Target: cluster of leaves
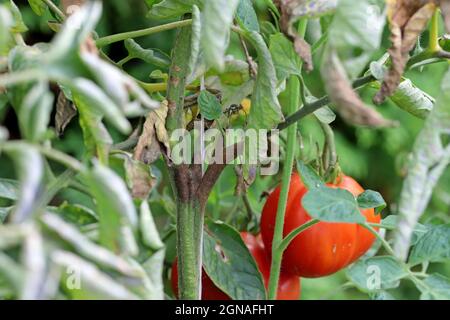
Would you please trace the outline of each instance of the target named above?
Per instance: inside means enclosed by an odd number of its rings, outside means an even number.
[[[395,121],[385,119],[373,108],[363,103],[354,88],[364,86],[381,90],[375,99],[380,101],[387,97],[401,109],[426,121],[414,149],[397,216],[387,216],[377,228],[396,231],[394,249],[381,236],[368,254],[346,270],[347,277],[357,288],[375,298],[393,298],[387,290],[398,287],[402,279],[412,280],[425,299],[450,299],[450,280],[439,274],[427,275],[426,268],[430,262],[448,261],[450,254],[450,227],[446,225],[422,225],[417,223],[428,203],[433,187],[450,160],[450,149],[445,145],[450,119],[449,75],[443,79],[441,96],[435,100],[402,76],[405,69],[419,65],[408,65],[409,54],[436,7],[440,5],[448,21],[447,1],[420,1],[413,11],[403,0],[389,1],[388,20],[393,39],[390,55],[378,57],[386,21],[383,1],[373,0],[322,1],[318,0],[264,1],[275,22],[260,22],[252,0],[214,1],[146,0],[150,18],[164,20],[182,17],[188,21],[182,28],[189,28],[189,47],[169,57],[161,52],[144,48],[131,38],[122,38],[127,56],[116,64],[100,51],[112,38],[97,38],[94,30],[102,12],[98,2],[91,2],[61,25],[51,22],[57,34],[52,42],[26,46],[22,38],[27,29],[13,0],[0,6],[0,121],[4,110],[11,106],[17,116],[21,141],[8,140],[8,131],[0,125],[0,151],[13,160],[18,180],[0,179],[0,270],[0,298],[73,298],[164,299],[163,278],[164,260],[169,261],[170,243],[174,229],[176,200],[170,198],[167,184],[158,189],[155,164],[161,155],[172,158],[168,135],[171,107],[160,93],[170,85],[168,70],[178,55],[183,60],[186,88],[181,89],[184,114],[183,127],[188,128],[192,119],[203,118],[221,128],[240,127],[270,130],[289,121],[284,93],[288,77],[297,75],[302,81],[303,109],[311,111],[320,123],[327,126],[337,119],[329,104],[350,124],[374,127],[395,125]],[[263,281],[254,261],[234,226],[207,220],[203,251],[205,270],[216,285],[234,299],[261,299],[266,297]],[[363,208],[383,209],[386,205],[379,193],[368,191],[357,198],[343,190],[329,188],[306,166],[299,161],[298,167],[310,190],[303,200],[303,205],[314,219],[330,222],[364,223],[359,210]],[[81,161],[50,147],[76,115],[83,134],[85,150]],[[243,167],[235,180],[245,180],[244,199],[249,217],[245,217],[247,227],[255,227],[261,201],[248,198],[245,189],[256,180],[259,195],[274,185],[255,176],[253,168]],[[319,100],[310,93],[303,79],[302,67],[311,70],[318,65],[328,97]],[[157,68],[150,77],[158,83],[147,83],[134,79],[123,70],[128,62],[135,59]],[[77,203],[60,203],[53,201],[65,188],[78,190],[94,201],[92,209]],[[321,33],[310,47],[296,29],[298,21],[315,20]],[[228,111],[250,96],[250,112],[235,122]],[[227,54],[233,32],[244,45],[244,60]],[[29,0],[35,14],[42,15],[50,10],[44,0]],[[149,205],[162,207],[166,214],[158,229]],[[219,183],[212,193],[208,208],[226,197]],[[112,131],[131,136],[119,147],[113,143]],[[416,49],[415,56],[439,60],[435,53]],[[243,223],[230,214],[235,227],[241,228]],[[211,216],[216,219],[224,219],[215,207]],[[56,162],[68,168],[58,174]],[[54,131],[50,127],[52,114],[56,114]],[[63,20],[63,15],[53,13],[56,20]],[[374,256],[382,246],[383,255]],[[315,64],[314,54],[322,61]],[[232,193],[229,201],[237,203]],[[164,233],[163,242],[158,233]]]

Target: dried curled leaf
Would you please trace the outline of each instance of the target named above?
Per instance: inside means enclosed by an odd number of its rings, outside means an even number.
[[[138,141],[134,154],[134,159],[149,164],[157,160],[161,153],[161,148],[160,143],[165,146],[165,151],[170,157],[170,152],[169,139],[165,124],[168,112],[168,105],[167,101],[162,101],[160,108],[150,112],[145,120],[143,131]]]
[[[299,7],[303,7],[307,1],[303,0],[278,0],[273,2],[275,2],[279,9],[281,14],[280,25],[281,29],[285,35],[289,37],[294,43],[295,50],[302,60],[303,60],[306,71],[313,71],[313,64],[311,50],[310,45],[302,38],[297,34],[292,25],[299,17],[295,12]]]
[[[55,119],[55,125],[58,135],[62,135],[66,127],[77,114],[77,110],[75,106],[71,101],[67,99],[63,91],[60,91],[57,99]]]
[[[385,78],[381,88],[374,98],[374,102],[378,104],[384,102],[385,98],[392,95],[395,91],[400,83],[407,63],[409,59],[409,53],[414,47],[417,42],[418,36],[422,33],[433,14],[436,9],[436,0],[398,0],[398,1],[388,1],[388,17],[390,22],[391,40],[392,45],[389,51],[392,61],[392,65],[388,73]]]
[[[356,125],[374,127],[386,127],[393,126],[395,122],[385,119],[375,110],[365,105],[358,95],[353,89],[350,83],[343,67],[334,49],[328,48],[324,58],[323,64],[321,70],[323,79],[324,79],[326,88],[331,100],[337,107],[340,114],[348,123]]]

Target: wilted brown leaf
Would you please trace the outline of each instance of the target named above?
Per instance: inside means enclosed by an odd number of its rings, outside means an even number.
[[[145,120],[143,131],[138,141],[134,154],[134,159],[149,164],[157,160],[161,153],[161,144],[165,147],[165,151],[170,158],[170,152],[169,139],[165,124],[168,112],[168,106],[167,101],[163,101],[160,108],[150,112]]]
[[[62,135],[65,129],[70,122],[77,114],[77,110],[73,103],[67,99],[62,91],[60,91],[57,101],[56,105],[55,124],[56,130],[58,135]]]
[[[257,172],[257,166],[255,165],[250,165],[245,168],[244,166],[240,165],[235,167],[235,172],[237,177],[237,181],[235,189],[235,195],[237,196],[241,196],[247,193],[248,188],[254,183],[256,178]]]
[[[156,179],[152,175],[150,171],[150,167],[142,162],[135,160],[127,156],[125,159],[125,166],[128,186],[130,187],[133,198],[143,199],[147,199],[151,191],[156,184]]]
[[[436,0],[390,0],[388,3],[388,16],[390,24],[391,36],[391,47],[389,51],[392,61],[391,67],[385,78],[381,88],[374,98],[374,102],[378,104],[384,102],[385,98],[392,95],[399,85],[407,63],[409,59],[409,53],[417,43],[417,39],[426,27],[436,8]]]
[[[279,9],[281,14],[280,25],[282,32],[287,36],[294,42],[294,46],[295,50],[302,60],[303,60],[305,69],[308,72],[313,70],[313,64],[311,50],[310,46],[304,39],[299,36],[292,26],[293,22],[294,12],[295,8],[300,5],[305,1],[302,0],[276,0],[275,3]]]
[[[344,120],[350,124],[362,126],[377,127],[387,127],[395,125],[396,123],[390,120],[384,118],[375,110],[365,105],[358,95],[353,89],[350,83],[343,67],[335,51],[329,48],[326,52],[321,70],[323,79],[331,100],[336,106],[338,111]]]

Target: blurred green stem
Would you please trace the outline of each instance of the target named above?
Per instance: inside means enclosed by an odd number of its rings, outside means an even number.
[[[44,3],[48,6],[50,10],[54,12],[56,16],[59,21],[59,22],[63,22],[66,18],[66,15],[62,12],[58,6],[54,4],[51,0],[43,0]]]
[[[96,45],[100,48],[113,43],[123,41],[129,39],[141,37],[177,28],[188,26],[192,24],[192,19],[188,19],[157,26],[139,30],[121,33],[108,36],[96,40]]]

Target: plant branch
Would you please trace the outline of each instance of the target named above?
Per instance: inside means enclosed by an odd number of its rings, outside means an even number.
[[[329,96],[327,95],[314,102],[310,104],[304,105],[302,108],[285,119],[285,121],[279,124],[277,128],[280,130],[283,130],[314,112],[329,104],[330,102]],[[413,68],[418,64],[424,62],[422,65],[430,64],[436,62],[433,60],[443,58],[450,59],[450,53],[442,50],[440,50],[433,52],[426,50],[410,58],[406,70]],[[372,75],[368,75],[357,79],[353,82],[353,88],[358,89],[363,86],[375,80],[376,80]]]
[[[59,22],[63,22],[66,18],[66,15],[62,12],[58,6],[54,4],[51,0],[43,0],[44,3],[48,6],[50,10],[54,12],[57,17],[59,21]]]
[[[121,33],[108,36],[100,38],[96,41],[96,45],[100,48],[111,44],[129,39],[141,37],[165,31],[188,26],[192,24],[192,19],[188,19],[157,26],[139,30]]]
[[[282,256],[284,251],[279,248],[283,240],[283,235],[285,214],[290,186],[292,171],[297,143],[296,138],[297,127],[293,126],[288,129],[286,159],[284,164],[281,188],[278,204],[272,246],[272,258],[269,283],[268,288],[268,297],[271,301],[276,299],[281,265]],[[295,76],[291,76],[288,82],[288,92],[290,97],[288,108],[289,112],[294,112],[298,107],[300,91],[300,86],[299,79]]]
[[[321,221],[317,219],[313,219],[305,223],[299,227],[290,232],[283,240],[280,244],[279,246],[279,250],[281,250],[284,252],[292,241],[294,239],[301,233],[306,230],[318,223]]]
[[[358,224],[363,227],[373,234],[382,244],[382,245],[387,252],[394,257],[396,256],[393,250],[387,241],[370,225],[366,223],[364,223]]]

